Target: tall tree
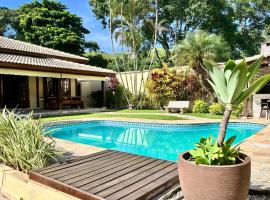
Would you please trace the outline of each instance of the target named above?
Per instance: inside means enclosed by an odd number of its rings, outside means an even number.
[[[13,30],[14,25],[16,22],[17,12],[14,10],[9,9],[5,7],[0,7],[0,36],[5,36],[3,35],[12,36],[15,34],[15,30]]]
[[[173,45],[184,38],[188,32],[193,32],[198,29],[217,34],[221,34],[227,42],[230,48],[233,58],[239,58],[244,55],[249,56],[259,53],[259,44],[264,40],[263,35],[263,31],[266,26],[270,24],[270,0],[219,0],[215,1],[211,0],[159,0],[158,7],[159,29],[157,41],[163,47],[166,52],[166,61],[168,61],[171,55],[171,49]],[[109,12],[107,4],[108,0],[90,0],[90,4],[93,8],[93,11],[97,18],[102,20],[105,28],[106,26]],[[152,38],[154,29],[153,22],[153,16],[151,19],[151,11],[149,11],[149,16],[148,20],[144,20],[142,26],[144,39],[150,41]],[[121,4],[117,4],[118,8]]]
[[[49,0],[42,0],[41,2],[37,1],[31,3],[25,4],[18,8],[18,22],[15,27],[17,31],[16,37],[21,40],[28,42],[63,51],[76,54],[82,54],[84,51],[85,43],[89,48],[89,44],[85,40],[84,35],[90,33],[87,29],[83,27],[83,23],[81,18],[76,15],[69,12],[66,6],[57,1]]]

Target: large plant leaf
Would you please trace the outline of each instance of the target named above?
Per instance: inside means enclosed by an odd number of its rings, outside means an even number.
[[[254,62],[249,66],[248,67],[248,72],[247,83],[252,80],[259,70],[260,67],[263,59],[264,58],[262,55],[262,57]]]
[[[228,98],[227,89],[227,82],[224,75],[223,70],[219,69],[218,67],[214,67],[213,70],[213,77],[211,77],[213,82],[216,86],[217,91],[219,92],[220,97],[223,102],[227,102],[227,96]]]
[[[266,75],[264,75],[264,76],[258,79],[249,87],[243,92],[242,93],[239,97],[235,102],[232,103],[234,104],[238,104],[242,102],[251,95],[255,93],[263,87],[266,83],[270,81],[270,74]]]
[[[228,86],[228,93],[230,94],[228,98],[228,103],[233,103],[239,96],[242,92],[246,86],[247,80],[247,66],[246,62],[242,61],[235,67],[235,68],[231,75],[238,73],[234,79],[236,79],[234,84],[231,79],[231,78],[229,79]]]
[[[236,65],[236,64],[233,60],[229,60],[226,64],[224,69],[224,73],[227,81],[228,81],[231,75],[233,70],[235,69]]]

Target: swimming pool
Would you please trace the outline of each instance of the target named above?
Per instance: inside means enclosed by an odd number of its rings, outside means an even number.
[[[116,121],[98,120],[71,124],[54,125],[48,129],[56,129],[52,136],[56,138],[67,140],[79,143],[91,145],[99,147],[137,154],[165,160],[176,161],[179,153],[194,148],[194,143],[198,142],[201,137],[206,137],[210,136],[217,137],[219,127],[219,123],[197,124],[169,124],[141,123]],[[228,137],[235,135],[237,136],[235,143],[236,144],[244,140],[265,127],[265,125],[249,123],[229,123],[228,127],[227,136]]]

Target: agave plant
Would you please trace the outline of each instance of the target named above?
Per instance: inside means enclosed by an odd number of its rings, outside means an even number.
[[[241,103],[250,96],[255,93],[263,87],[270,79],[270,74],[265,75],[257,79],[253,82],[255,76],[259,70],[263,57],[249,65],[244,60],[237,64],[232,60],[230,60],[226,63],[224,68],[222,69],[218,64],[204,60],[204,65],[209,75],[211,80],[207,80],[212,87],[217,97],[221,102],[225,104],[225,109],[224,114],[222,120],[220,124],[220,129],[219,134],[217,140],[219,146],[222,146],[225,138],[228,122],[231,115],[233,105],[237,105]]]

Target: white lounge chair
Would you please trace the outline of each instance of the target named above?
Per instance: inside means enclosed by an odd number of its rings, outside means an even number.
[[[190,106],[190,102],[188,101],[170,101],[167,107],[164,108],[169,112],[182,112],[183,109],[188,109]]]

